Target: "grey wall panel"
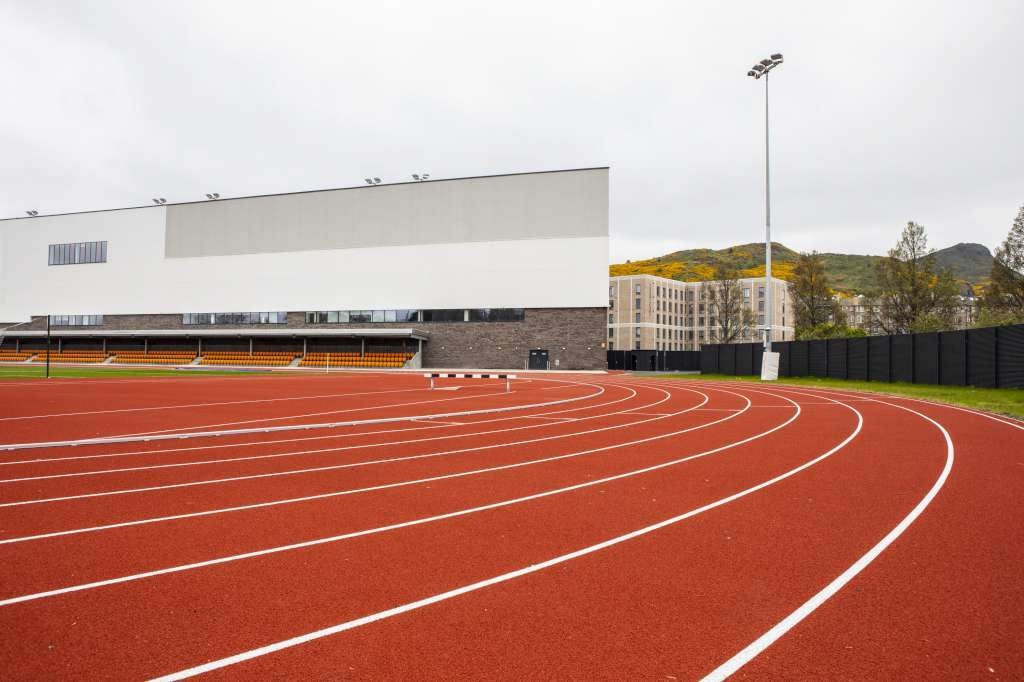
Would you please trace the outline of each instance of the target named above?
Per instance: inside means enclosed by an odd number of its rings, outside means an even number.
[[[566,171],[422,182],[233,199],[167,206],[165,257],[177,258],[397,246],[555,238],[608,237],[608,169]]]

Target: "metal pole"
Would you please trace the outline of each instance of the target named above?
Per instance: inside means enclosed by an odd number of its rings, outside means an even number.
[[[45,366],[45,377],[50,378],[51,331],[51,320],[50,315],[47,315],[46,321],[47,343],[47,354]]]
[[[766,286],[765,299],[766,311],[765,320],[766,324],[765,345],[765,352],[771,352],[772,346],[773,313],[772,296],[772,259],[771,236],[770,189],[770,178],[769,109],[768,87],[769,75],[765,74],[765,146],[766,152],[765,191],[766,213],[766,226],[765,230],[766,240]]]

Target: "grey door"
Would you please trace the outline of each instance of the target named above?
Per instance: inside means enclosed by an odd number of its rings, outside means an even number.
[[[532,349],[529,352],[529,360],[528,367],[532,370],[544,370],[548,368],[548,350]]]

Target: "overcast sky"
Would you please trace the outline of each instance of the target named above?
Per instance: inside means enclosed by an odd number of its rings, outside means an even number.
[[[230,196],[356,185],[368,174],[400,182],[416,171],[444,177],[610,165],[612,261],[649,257],[680,249],[763,240],[763,82],[744,76],[754,61],[780,50],[787,60],[771,77],[774,238],[796,249],[883,254],[908,219],[923,223],[935,248],[971,240],[993,247],[1004,238],[1024,197],[1024,3],[1019,0],[726,3],[534,2],[185,2],[0,0],[0,38],[5,56],[0,85],[6,96],[0,119],[0,217],[133,205],[161,196],[172,202],[200,199],[208,191]]]

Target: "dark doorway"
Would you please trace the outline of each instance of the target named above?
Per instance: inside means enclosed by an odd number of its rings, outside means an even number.
[[[636,354],[631,354],[630,357],[630,364],[631,364],[630,368],[633,372],[637,370],[637,358]]]
[[[651,355],[649,359],[650,369],[652,371],[657,371],[658,367],[657,358],[657,352]]]
[[[528,368],[531,370],[546,370],[548,367],[549,355],[548,350],[533,349],[529,351],[529,359]]]

